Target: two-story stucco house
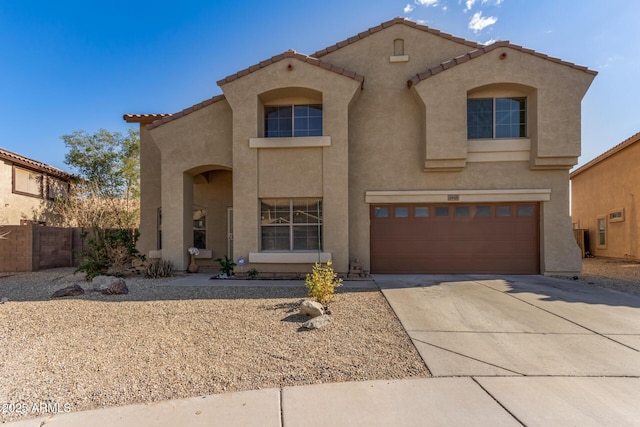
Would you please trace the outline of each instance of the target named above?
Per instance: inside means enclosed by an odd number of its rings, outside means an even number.
[[[396,18],[308,56],[291,50],[251,66],[217,82],[223,93],[175,114],[126,114],[125,121],[141,124],[141,251],[173,261],[179,270],[187,267],[187,249],[194,244],[204,249],[205,257],[241,256],[259,271],[308,271],[312,262],[332,260],[337,271],[345,273],[356,258],[371,273],[496,273],[555,274],[577,272],[581,267],[580,252],[572,235],[569,213],[569,172],[580,154],[581,101],[597,72],[505,42],[482,46],[400,18]]]
[[[72,174],[46,164],[0,148],[0,224],[13,225],[29,222],[33,215],[34,210],[38,210],[45,204],[59,196],[66,197],[70,185],[76,178]]]
[[[620,258],[632,258],[637,259],[640,255],[639,251],[640,237],[639,216],[636,199],[640,194],[640,133],[637,133],[574,171],[570,175],[572,196],[571,211],[574,228],[588,230],[588,244],[584,249],[597,256]]]

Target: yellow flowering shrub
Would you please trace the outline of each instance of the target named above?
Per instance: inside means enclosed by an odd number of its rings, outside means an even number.
[[[309,296],[322,304],[325,304],[335,298],[335,287],[342,286],[342,279],[338,278],[332,267],[332,263],[330,260],[327,264],[315,263],[312,272],[306,275],[305,285],[309,292]]]

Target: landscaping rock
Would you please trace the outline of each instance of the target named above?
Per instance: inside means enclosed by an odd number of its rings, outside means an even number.
[[[320,329],[328,325],[331,321],[330,316],[324,314],[313,318],[303,323],[301,327],[312,330],[315,329]]]
[[[91,281],[92,286],[94,291],[101,291],[105,290],[109,288],[116,283],[122,281],[122,279],[114,276],[107,276],[101,275],[93,278]]]
[[[129,291],[124,280],[120,278],[116,278],[117,280],[112,283],[107,289],[102,290],[102,294],[107,295],[117,295],[128,294]]]
[[[51,296],[51,298],[56,298],[70,296],[75,296],[80,295],[85,293],[84,289],[79,285],[78,284],[74,284],[58,290],[54,292]]]
[[[300,315],[308,316],[313,318],[321,316],[324,314],[324,310],[323,305],[315,301],[306,300],[301,303],[300,308]]]

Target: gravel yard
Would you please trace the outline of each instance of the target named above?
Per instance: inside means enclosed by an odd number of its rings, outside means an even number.
[[[599,258],[589,258],[583,259],[583,268],[582,272],[578,277],[580,282],[636,295],[640,295],[640,261],[629,259]]]
[[[126,278],[130,294],[106,296],[96,292],[59,299],[49,299],[53,292],[72,283],[78,283],[86,289],[92,288],[70,269],[54,269],[35,273],[0,274],[0,296],[9,299],[0,309],[0,422],[40,416],[51,409],[75,411],[253,389],[320,383],[429,376],[429,372],[385,299],[378,291],[340,288],[338,298],[331,305],[333,322],[326,329],[307,331],[299,327],[305,319],[297,315],[299,303],[306,297],[306,289],[264,286],[246,287],[221,286],[191,287],[158,286],[171,279]],[[640,261],[591,258],[583,260],[583,271],[576,281],[640,295]]]
[[[252,389],[321,383],[430,376],[428,371],[404,330],[379,291],[340,288],[338,297],[331,305],[333,323],[324,329],[309,331],[299,329],[305,318],[298,316],[298,305],[306,295],[306,288],[244,287],[183,287],[157,286],[163,279],[126,278],[130,294],[107,296],[92,291],[80,296],[55,299],[48,298],[56,290],[75,282],[88,289],[81,276],[72,276],[73,269],[55,269],[42,272],[0,276],[0,296],[10,300],[0,306],[0,417],[0,422],[44,415],[32,409],[43,404],[73,411]]]

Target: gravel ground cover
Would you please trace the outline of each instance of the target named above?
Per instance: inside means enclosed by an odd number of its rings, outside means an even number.
[[[76,282],[86,289],[92,288],[70,269],[53,269],[42,272],[0,275],[0,296],[9,299],[0,309],[0,422],[43,416],[43,411],[82,410],[253,389],[321,383],[430,376],[428,371],[395,315],[379,291],[340,288],[338,297],[331,305],[332,323],[324,329],[309,331],[299,328],[305,319],[297,314],[299,304],[306,296],[306,288],[250,287],[184,287],[156,286],[167,279],[152,280],[136,277],[126,278],[130,294],[106,296],[94,291],[75,297],[49,299],[52,292]]]
[[[48,297],[55,291],[72,283],[78,283],[86,289],[92,288],[70,269],[53,269],[37,273],[0,274],[0,298],[9,298],[0,309],[0,422],[36,417],[52,410],[82,410],[253,389],[332,382],[419,377],[427,377],[429,373],[399,322],[381,294],[376,291],[339,288],[339,297],[332,305],[332,324],[324,330],[302,331],[299,327],[305,319],[297,315],[299,302],[307,296],[305,288],[253,287],[183,287],[157,286],[170,279],[126,278],[130,294],[107,296],[92,291],[80,296],[53,300]],[[577,280],[582,283],[640,295],[640,261],[590,257],[583,261],[583,270]]]
[[[636,295],[640,295],[640,261],[629,259],[622,259],[597,257],[583,259],[583,266],[582,273],[578,276],[578,280],[583,283]]]

